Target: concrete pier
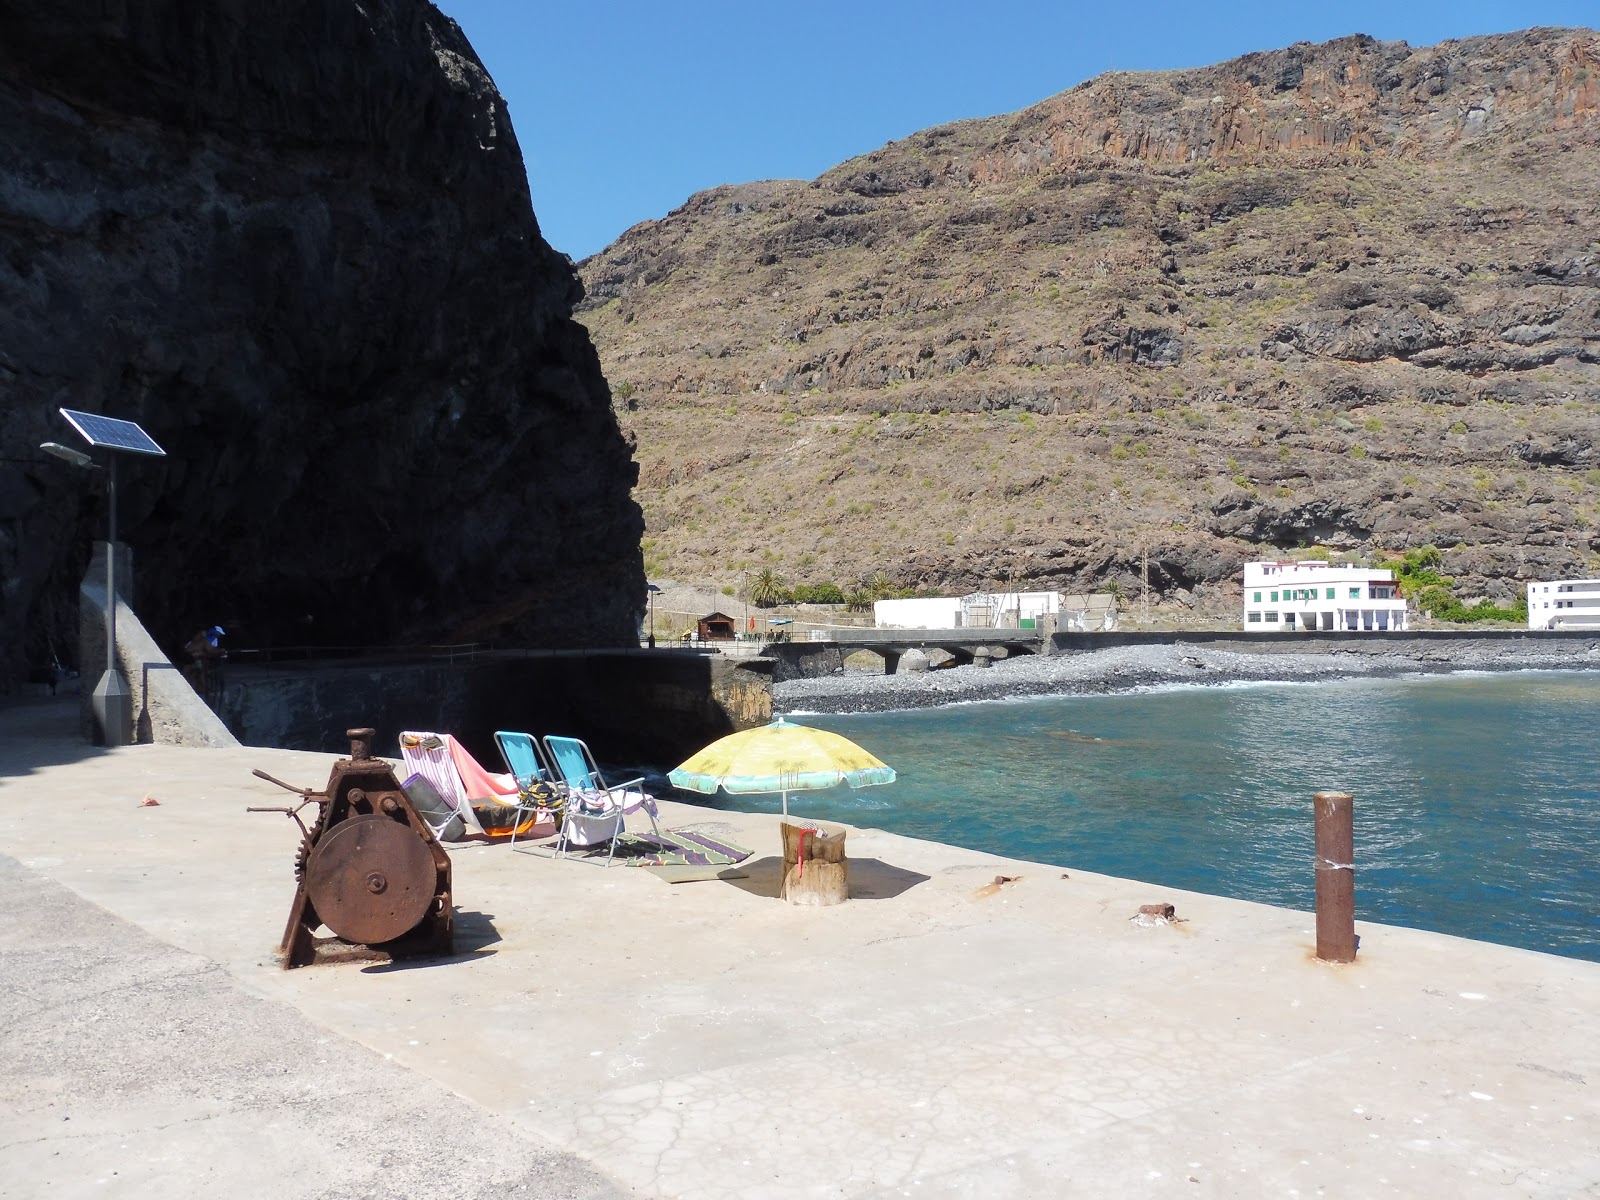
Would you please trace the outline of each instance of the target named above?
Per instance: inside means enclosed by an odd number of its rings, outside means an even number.
[[[777,902],[778,818],[664,804],[664,825],[704,827],[757,850],[744,878],[669,885],[646,870],[537,859],[492,846],[453,847],[460,953],[435,964],[280,971],[270,958],[291,899],[296,828],[281,816],[243,811],[284,798],[249,769],[320,787],[332,756],[279,750],[84,746],[71,700],[0,711],[0,888],[10,918],[0,928],[0,984],[6,1067],[0,1074],[0,1185],[20,1195],[376,1195],[433,1189],[451,1195],[762,1197],[1323,1196],[1572,1197],[1600,1186],[1600,965],[1362,922],[1355,964],[1316,962],[1313,916],[850,828],[852,900],[835,908],[801,909]],[[1177,924],[1129,919],[1147,902],[1173,903]]]

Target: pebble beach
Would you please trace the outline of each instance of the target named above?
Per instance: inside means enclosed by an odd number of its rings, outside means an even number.
[[[1543,643],[1529,639],[1434,639],[1422,644],[1412,639],[1392,646],[1376,641],[1300,651],[1284,650],[1279,642],[1246,651],[1203,644],[1127,646],[1043,656],[1022,655],[995,661],[990,667],[964,666],[890,675],[854,673],[786,681],[774,685],[774,709],[783,712],[847,713],[878,712],[1049,695],[1093,695],[1177,685],[1221,685],[1252,682],[1306,682],[1329,679],[1475,671],[1540,670],[1600,668],[1600,638]]]

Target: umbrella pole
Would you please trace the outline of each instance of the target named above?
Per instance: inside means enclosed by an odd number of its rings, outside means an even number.
[[[787,791],[783,790],[781,793],[782,801],[782,814],[785,819],[787,818]]]

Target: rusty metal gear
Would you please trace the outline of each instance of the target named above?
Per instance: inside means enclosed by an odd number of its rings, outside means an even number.
[[[312,848],[323,832],[330,806],[323,802],[319,807],[318,816],[304,836],[297,849],[294,862],[294,872],[297,883],[303,880],[306,863]]]
[[[326,787],[319,791],[286,783],[257,768],[251,773],[300,797],[294,807],[249,807],[249,811],[286,813],[303,833],[295,854],[296,893],[278,950],[284,969],[320,962],[389,961],[408,956],[449,954],[454,942],[450,859],[395,777],[393,765],[371,756],[372,728],[348,729],[352,744],[351,757],[334,762]],[[313,802],[320,808],[309,828],[301,814]],[[324,926],[333,936],[321,936]]]
[[[307,860],[305,890],[319,917],[332,932],[347,941],[374,945],[391,941],[415,927],[429,911],[435,897],[437,874],[430,847],[408,825],[383,814],[366,814],[345,819],[319,840]]]

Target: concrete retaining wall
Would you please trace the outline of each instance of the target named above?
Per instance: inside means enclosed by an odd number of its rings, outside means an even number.
[[[132,557],[123,545],[117,559],[118,604],[116,618],[117,660],[131,691],[135,742],[200,747],[231,747],[240,743],[154,642],[129,605]],[[85,737],[95,742],[101,738],[90,704],[93,690],[105,671],[106,543],[99,542],[79,593],[79,626],[81,677],[83,681],[80,722]]]
[[[647,764],[668,769],[720,735],[770,721],[772,662],[764,659],[726,660],[717,655],[667,650],[604,650],[592,651],[502,653],[456,662],[381,662],[230,668],[219,707],[230,729],[246,744],[336,752],[347,750],[346,728],[374,726],[377,753],[396,756],[400,730],[451,731],[487,766],[498,769],[500,761],[492,736],[497,729],[573,735],[587,740],[603,763]]]
[[[1570,642],[1575,650],[1597,641],[1596,631],[1484,630],[1466,628],[1454,630],[1434,630],[1385,633],[1340,631],[1320,632],[1279,631],[1251,634],[1232,630],[1224,631],[1057,633],[1050,638],[1051,652],[1058,653],[1146,645],[1200,645],[1241,653],[1368,653],[1380,655],[1432,655],[1450,643],[1491,644],[1513,642],[1557,646]]]
[[[772,659],[726,659],[717,654],[673,649],[495,653],[468,660],[327,662],[275,667],[228,665],[214,713],[151,638],[129,605],[133,579],[131,557],[121,546],[117,563],[117,658],[131,689],[136,741],[191,746],[252,745],[346,753],[348,727],[371,726],[378,730],[377,751],[394,756],[402,728],[456,733],[487,767],[500,763],[492,735],[498,728],[584,737],[603,761],[672,766],[719,736],[771,720]],[[80,661],[83,665],[82,729],[87,739],[99,738],[89,699],[105,665],[105,544],[100,542],[80,590]]]

